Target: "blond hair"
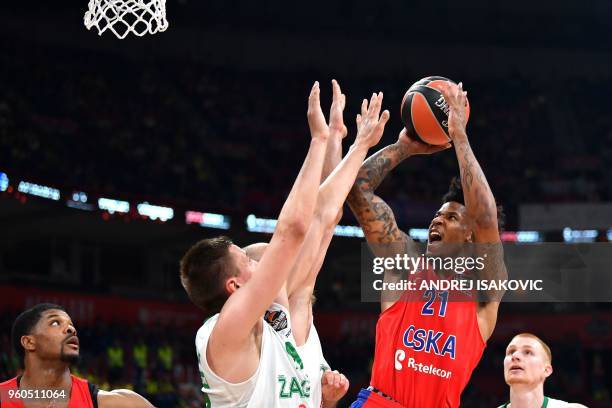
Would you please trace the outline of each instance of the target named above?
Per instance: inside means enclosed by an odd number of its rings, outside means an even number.
[[[548,358],[549,363],[552,364],[552,355],[551,350],[547,344],[544,341],[534,334],[525,332],[526,333],[521,333],[514,336],[513,338],[520,337],[526,337],[534,339],[538,341],[542,346]]]

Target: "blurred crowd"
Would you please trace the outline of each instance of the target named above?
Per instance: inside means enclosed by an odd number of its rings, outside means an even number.
[[[0,83],[0,149],[3,153],[1,172],[53,185],[123,197],[142,196],[163,203],[187,202],[205,210],[259,214],[273,217],[278,211],[302,161],[308,136],[305,115],[307,94],[314,79],[323,81],[323,106],[329,106],[329,79],[316,72],[281,73],[244,71],[216,68],[193,62],[158,61],[154,64],[137,64],[114,54],[111,59],[91,52],[32,46],[28,53],[7,52],[0,56],[0,75],[11,80]],[[592,202],[612,200],[612,168],[606,164],[612,160],[612,130],[606,125],[607,109],[596,96],[612,87],[612,82],[538,83],[516,76],[494,81],[461,77],[470,96],[472,114],[468,129],[472,144],[498,199],[508,210],[510,227],[515,225],[518,203],[583,201]],[[401,225],[412,222],[410,211],[423,203],[437,202],[446,189],[450,178],[458,172],[454,152],[448,151],[429,158],[414,158],[401,165],[381,186],[381,195],[392,204]],[[401,128],[398,108],[405,89],[419,77],[407,72],[406,77],[339,78],[349,99],[345,116],[350,134],[354,134],[354,118],[362,98],[377,90],[385,91],[385,105],[392,111],[392,121],[382,144],[392,142]]]

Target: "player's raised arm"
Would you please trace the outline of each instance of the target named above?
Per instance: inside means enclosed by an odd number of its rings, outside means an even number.
[[[342,158],[342,141],[347,135],[348,131],[343,120],[343,114],[346,103],[346,97],[342,92],[339,84],[336,80],[332,80],[332,104],[330,109],[329,124],[329,136],[322,174],[321,183],[328,177],[340,162]]]
[[[314,266],[313,263],[316,256],[321,250],[325,251],[333,234],[333,230],[330,234],[330,238],[325,242],[322,220],[322,214],[320,210],[321,201],[318,197],[314,218],[297,261],[289,276],[286,288],[291,306],[299,305],[301,310],[305,303],[310,306],[311,296],[305,296],[308,288],[302,288],[301,285]],[[342,92],[339,84],[336,80],[332,80],[333,99],[330,111],[328,131],[329,135],[321,179],[322,184],[342,160],[342,141],[348,132],[343,120],[343,113],[346,101],[346,97]],[[342,208],[340,207],[336,216],[338,222],[342,215]],[[295,309],[290,306],[290,310],[293,316]],[[304,297],[305,302],[298,299]]]
[[[474,242],[481,243],[493,243],[500,242],[497,213],[497,207],[495,199],[481,167],[476,159],[469,142],[466,130],[467,117],[466,112],[467,92],[463,90],[462,83],[458,85],[449,82],[441,90],[449,109],[448,127],[449,135],[454,144],[460,170],[461,182],[467,213],[474,222]]]
[[[367,153],[368,149],[379,142],[389,117],[389,111],[380,114],[383,96],[381,93],[372,95],[363,125],[358,132],[355,141],[344,158],[323,183],[320,188],[315,215],[315,221],[311,226],[309,233],[313,233],[314,242],[321,243],[327,241],[327,245],[315,245],[312,251],[301,251],[300,256],[310,261],[303,264],[312,266],[291,274],[289,279],[292,284],[288,286],[288,292],[293,293],[297,287],[303,288],[308,287],[312,288],[316,279],[317,268],[312,268],[314,260],[322,260],[332,235],[344,202],[359,169]],[[299,260],[295,267],[300,268]]]
[[[319,126],[326,126],[329,135],[321,179],[322,184],[341,161],[342,157],[342,140],[347,134],[347,130],[342,117],[346,99],[337,81],[333,79],[332,84],[333,97],[330,112],[329,126],[323,123],[319,123]],[[300,287],[312,265],[313,260],[322,245],[322,214],[320,210],[321,204],[320,196],[318,197],[314,217],[307,234],[304,245],[301,250],[298,259],[289,276],[286,287],[289,298],[296,293],[296,288],[303,292]],[[342,214],[342,208],[340,207],[335,217],[339,220]],[[315,126],[312,131],[318,130]],[[319,186],[319,195],[322,188]]]
[[[466,130],[467,116],[466,117],[467,92],[463,90],[462,82],[458,85],[449,82],[440,89],[449,108],[448,123],[449,136],[453,141],[459,165],[462,190],[467,214],[472,221],[473,242],[477,244],[484,244],[476,251],[486,251],[485,266],[479,277],[487,279],[502,280],[507,279],[507,273],[504,262],[498,222],[498,209],[494,196],[481,167],[476,159],[469,142]],[[491,336],[496,324],[498,310],[503,291],[493,291],[485,295],[492,301],[483,302],[480,306],[478,313],[479,328],[482,336],[485,341]]]
[[[255,326],[278,294],[295,262],[298,253],[313,217],[315,207],[328,136],[327,132],[311,131],[311,142],[306,158],[278,218],[277,226],[266,251],[250,278],[243,286],[232,288],[233,293],[224,304],[209,340],[207,354],[212,360],[229,358],[233,361],[240,360],[243,354],[248,355],[252,354],[247,341]],[[319,103],[319,84],[315,83],[309,97],[308,120],[311,129],[324,119]]]
[[[318,209],[327,225],[333,225],[338,211],[341,207],[351,189],[369,148],[377,144],[380,140],[389,117],[389,112],[385,111],[380,115],[383,96],[381,92],[377,95],[373,94],[366,112],[360,119],[359,129],[354,143],[340,164],[325,181],[321,187],[319,195]]]
[[[380,114],[382,104],[383,94],[373,94],[367,111],[354,143],[345,157],[320,187],[315,219],[309,230],[308,236],[289,279],[288,290],[293,321],[294,334],[298,343],[306,339],[310,322],[310,302],[317,276],[333,234],[334,228],[338,221],[340,211],[368,149],[379,142],[390,114],[387,110]]]

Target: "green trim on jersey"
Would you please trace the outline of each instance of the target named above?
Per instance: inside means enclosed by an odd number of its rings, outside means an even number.
[[[204,395],[203,408],[212,408],[212,404],[210,400],[210,398],[207,393],[204,392],[203,395]],[[203,388],[207,389],[211,389],[205,377],[204,373],[200,370],[199,369],[199,373],[201,377],[203,385]],[[200,350],[196,350],[196,354],[199,362],[201,358],[199,351]],[[204,321],[203,325],[204,324],[213,317],[215,316],[215,315],[207,317]]]
[[[546,396],[544,396],[543,404],[542,404],[541,408],[547,408],[549,400],[550,399]],[[508,408],[510,403],[511,402],[508,402],[503,405],[498,407],[499,408]]]

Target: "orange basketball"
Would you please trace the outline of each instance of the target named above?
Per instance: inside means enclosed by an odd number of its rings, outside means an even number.
[[[447,78],[436,76],[432,76],[422,79],[413,84],[406,93],[401,104],[401,118],[409,136],[421,141],[430,145],[443,145],[447,143],[451,140],[448,133],[448,107],[439,89],[446,82],[455,82]],[[469,119],[470,109],[468,101],[466,114]]]

